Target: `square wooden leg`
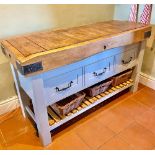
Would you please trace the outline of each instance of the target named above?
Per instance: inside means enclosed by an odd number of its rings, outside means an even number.
[[[37,126],[39,137],[43,145],[46,146],[51,143],[51,137],[49,125],[48,118],[47,108],[45,100],[43,80],[40,78],[36,78],[32,80],[32,84],[33,96],[32,102],[34,110],[35,120]]]
[[[146,41],[142,41],[144,42],[141,42],[140,49],[137,60],[137,63],[136,67],[135,67],[133,72],[132,79],[134,79],[134,84],[131,88],[130,91],[132,92],[136,92],[138,88],[138,85],[140,76],[141,68],[143,60],[144,53],[146,44]]]

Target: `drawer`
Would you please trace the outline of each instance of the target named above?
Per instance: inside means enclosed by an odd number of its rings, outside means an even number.
[[[62,74],[61,74],[55,77],[49,78],[51,79],[47,79],[44,81],[45,95],[47,100],[47,104],[52,103],[54,103],[66,97],[75,93],[81,89],[83,84],[82,83],[82,68],[81,68]]]
[[[115,65],[116,73],[118,73],[129,68],[134,67],[132,66],[136,65],[136,61],[138,56],[139,49],[138,46],[135,48],[133,48],[123,52],[119,54],[115,55]]]
[[[113,57],[106,58],[104,59],[89,65],[85,66],[85,85],[88,86],[92,85],[105,79],[111,76],[112,74],[113,76],[114,68],[114,57],[112,56]]]

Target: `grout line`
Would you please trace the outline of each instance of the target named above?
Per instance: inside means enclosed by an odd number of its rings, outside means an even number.
[[[128,143],[128,142],[124,137],[120,136],[120,135],[122,132],[131,126],[135,123],[136,123],[134,119],[133,118],[133,122],[132,122],[121,131],[117,133],[117,135],[118,137],[119,135],[122,140],[131,146],[132,145]],[[133,145],[132,147],[134,147]]]
[[[90,146],[89,147],[89,143],[88,145],[83,138],[75,131],[74,131],[77,136],[81,139],[83,143],[87,145],[89,149],[90,148],[91,150],[95,150]]]
[[[120,135],[120,133],[131,125],[135,123],[137,123],[143,127],[147,130],[154,134],[155,136],[155,133],[154,133],[150,130],[145,127],[139,123],[137,121],[135,117],[133,117],[133,122],[132,122],[122,130],[114,135],[114,136],[105,142],[99,147],[98,148],[98,149],[103,145],[109,141],[113,138]],[[139,101],[138,101],[134,99],[133,100],[141,104],[146,106],[148,109],[143,113],[143,114],[147,112],[148,111],[153,111],[153,109],[151,108],[149,108],[144,104]],[[120,101],[119,104],[125,100],[126,100],[130,97],[134,96],[135,94],[132,95]],[[127,141],[123,139],[124,141],[125,142],[131,146],[131,147],[135,147],[133,146],[127,142]],[[139,91],[143,90],[145,87],[140,90]],[[109,129],[110,129],[108,126],[106,127]],[[139,93],[138,91],[137,93]]]
[[[136,123],[149,132],[151,132],[154,136],[155,134],[155,133],[154,133],[150,130],[145,127],[139,123],[134,119],[134,122],[129,125],[128,127],[133,124]],[[129,144],[125,138],[121,136],[120,136],[124,141],[130,145],[132,144]],[[120,132],[118,135],[120,135],[122,133]],[[155,145],[154,145],[152,149],[155,147]],[[133,145],[133,147],[134,147],[134,146]],[[136,149],[136,148],[135,147],[135,149]],[[150,149],[149,148],[149,150],[150,150]]]
[[[144,126],[135,120],[136,123],[150,132],[155,136],[155,132],[154,134],[151,130],[148,129]],[[154,144],[154,146],[155,146],[155,145]]]
[[[92,147],[87,144],[83,138],[81,138],[81,136],[77,133],[75,131],[75,133],[81,140],[86,146],[89,146],[87,147],[91,150],[94,150]]]
[[[155,137],[155,133],[153,133],[153,132],[142,125],[135,120],[135,122],[143,128],[145,128],[145,130],[148,130],[146,131],[151,132]],[[154,145],[152,149],[155,147],[155,145]],[[149,148],[149,150],[150,150],[150,149]]]
[[[107,141],[114,137],[116,133],[106,126],[102,124],[102,126],[114,133],[114,135],[106,140]],[[81,140],[86,144],[92,149],[94,149],[92,147],[88,145],[82,137],[75,131],[74,132],[81,138],[79,139],[83,139]],[[102,146],[102,144],[95,149],[95,150],[99,150],[97,149]],[[96,118],[95,117],[95,121],[98,122]],[[99,121],[99,123],[100,123],[100,122]],[[104,141],[104,143],[105,143],[105,142]]]
[[[106,141],[101,145],[99,145],[101,146],[97,148],[99,149],[102,145],[103,145],[109,141],[113,138],[120,135],[120,133],[126,129],[131,125],[134,124],[134,119],[133,122],[132,122],[127,126],[119,132],[117,133],[116,133],[113,131],[115,134],[115,135]],[[123,141],[125,142],[129,145],[131,146],[131,144],[127,143],[129,142]],[[107,128],[110,130],[111,130],[108,126]],[[121,136],[121,138],[122,138],[122,137]],[[123,140],[124,140],[124,139],[123,138]]]
[[[154,107],[148,107],[150,106],[146,105],[142,102],[133,98],[131,99],[138,103],[144,106],[149,110],[150,110]],[[144,113],[145,113],[145,112],[144,111]]]
[[[108,139],[102,144],[97,147],[98,150],[102,145],[103,145],[109,141],[113,138],[117,136],[117,134],[109,128],[107,126],[103,126],[114,133],[115,134],[111,137],[108,138],[110,139]]]
[[[135,119],[137,118],[134,118],[135,122],[144,128],[149,131],[154,135],[155,135],[154,131],[153,133],[149,128],[147,128],[139,122],[137,122],[139,121]],[[143,114],[149,111],[153,111],[151,109],[147,111],[143,113]]]

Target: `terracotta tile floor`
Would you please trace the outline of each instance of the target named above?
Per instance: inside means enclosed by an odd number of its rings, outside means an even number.
[[[125,94],[106,105],[82,119],[72,125],[64,130],[53,136],[53,143],[48,146],[44,148],[41,145],[39,139],[36,135],[35,130],[29,120],[22,117],[20,109],[16,110],[10,114],[2,118],[2,115],[0,118],[0,149],[64,149],[72,149],[83,150],[90,149],[115,150],[119,150],[144,149],[155,149],[155,91],[149,88],[139,84],[139,90],[133,94],[129,92]]]

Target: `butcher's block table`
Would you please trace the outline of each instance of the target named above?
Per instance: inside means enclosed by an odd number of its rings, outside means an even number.
[[[106,21],[72,28],[55,30],[49,30],[41,32],[37,32],[21,36],[13,37],[3,41],[1,45],[3,53],[10,59],[12,71],[14,78],[21,107],[24,117],[29,116],[35,121],[42,144],[45,146],[51,143],[51,136],[50,132],[72,119],[98,104],[125,89],[130,87],[132,92],[136,91],[144,52],[146,39],[150,37],[151,33],[151,26],[138,23],[134,23],[125,21]],[[52,104],[80,91],[109,78],[130,68],[134,68],[132,79],[125,84],[114,88],[104,95],[97,96],[95,100],[89,99],[87,102],[83,103],[83,106],[76,109],[69,115],[65,117],[58,116],[51,108]],[[33,110],[29,105],[28,101],[32,100]]]

